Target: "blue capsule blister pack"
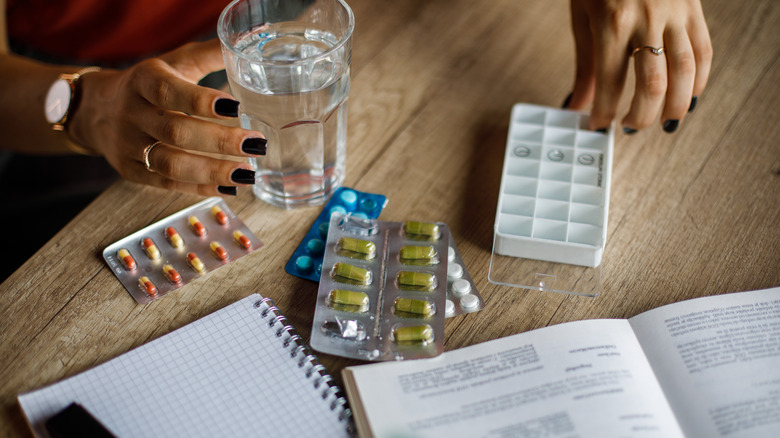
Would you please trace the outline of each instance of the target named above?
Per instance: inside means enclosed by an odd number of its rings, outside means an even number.
[[[353,217],[365,219],[376,219],[388,203],[387,199],[384,195],[362,192],[346,187],[342,187],[336,190],[292,255],[285,267],[286,272],[292,275],[319,282],[324,257],[331,214],[337,213],[344,215],[349,214]]]

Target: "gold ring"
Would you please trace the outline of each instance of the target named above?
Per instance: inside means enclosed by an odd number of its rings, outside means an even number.
[[[162,142],[158,140],[151,144],[146,147],[143,152],[143,158],[146,168],[149,172],[153,172],[155,171],[151,169],[150,156],[152,149],[161,143]]]
[[[642,50],[648,50],[652,53],[657,56],[659,56],[665,53],[664,47],[658,47],[658,48],[650,46],[641,46],[643,47],[638,47],[633,50],[632,55],[632,56],[636,54],[638,52]]]

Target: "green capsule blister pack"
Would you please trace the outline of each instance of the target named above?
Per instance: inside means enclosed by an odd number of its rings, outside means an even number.
[[[390,222],[344,215],[335,215],[331,218],[320,280],[310,345],[317,351],[340,356],[372,361],[401,360],[438,356],[443,350],[448,281],[449,230],[444,223]]]

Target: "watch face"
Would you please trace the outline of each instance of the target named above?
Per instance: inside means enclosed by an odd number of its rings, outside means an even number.
[[[52,124],[60,122],[66,116],[71,98],[71,86],[65,79],[58,79],[53,83],[48,92],[45,102],[45,112],[47,121]]]

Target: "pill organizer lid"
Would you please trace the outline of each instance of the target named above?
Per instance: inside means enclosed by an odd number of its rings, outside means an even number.
[[[496,232],[494,236],[494,241],[488,275],[488,280],[494,284],[518,288],[571,294],[592,297],[598,296],[602,289],[601,280],[601,265],[596,267],[585,266],[554,262],[503,255],[496,251]]]

